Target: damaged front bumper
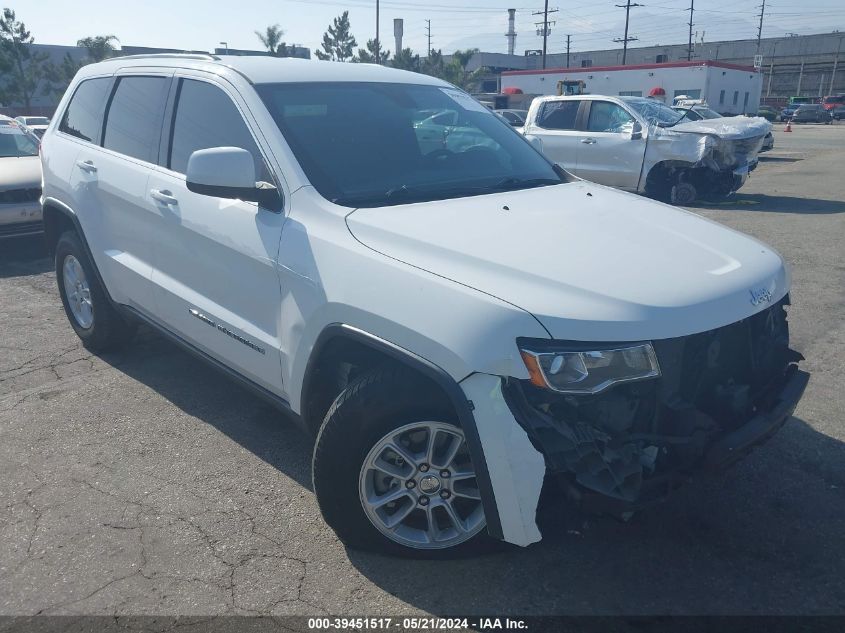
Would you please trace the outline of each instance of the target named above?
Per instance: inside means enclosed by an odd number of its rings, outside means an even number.
[[[796,366],[803,357],[789,348],[784,297],[778,304],[740,322],[699,334],[652,342],[661,368],[661,377],[616,386],[594,395],[559,394],[518,379],[498,379],[472,394],[479,430],[500,516],[508,514],[511,527],[500,538],[523,545],[540,539],[534,521],[544,477],[555,482],[567,499],[585,511],[623,515],[660,501],[695,473],[720,468],[737,460],[770,437],[790,418],[810,378]]]

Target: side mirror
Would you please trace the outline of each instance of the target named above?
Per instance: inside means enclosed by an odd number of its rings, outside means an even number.
[[[246,150],[234,147],[218,147],[194,151],[188,159],[186,178],[187,188],[194,193],[221,198],[256,202],[266,209],[277,212],[282,210],[282,199],[276,187],[268,183],[257,183],[253,155]]]
[[[541,138],[534,135],[529,134],[524,137],[530,145],[539,152],[542,153],[543,151],[543,143]]]
[[[631,140],[639,140],[643,138],[643,127],[639,121],[634,121],[631,134]]]

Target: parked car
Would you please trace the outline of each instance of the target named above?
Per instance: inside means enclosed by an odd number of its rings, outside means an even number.
[[[831,114],[832,118],[836,120],[842,120],[845,116],[845,106],[838,106],[832,109]]]
[[[50,122],[49,118],[41,116],[18,116],[15,120],[25,127],[38,137],[42,137]]]
[[[777,121],[780,116],[781,116],[781,112],[774,108],[770,106],[766,105],[762,105],[758,108],[757,115],[758,116],[762,117],[771,122]]]
[[[830,124],[833,119],[830,111],[824,109],[822,105],[818,104],[803,104],[798,107],[792,118],[792,122],[797,123],[819,123]]]
[[[765,136],[771,129],[771,124],[761,118],[725,117],[688,121],[689,111],[679,112],[653,99],[594,95],[539,97],[532,103],[524,130],[526,137],[538,143],[547,157],[581,178],[680,204],[690,203],[699,198],[720,199],[739,189],[757,164],[757,157]]]
[[[793,118],[798,106],[786,106],[781,110],[780,117],[780,122],[785,122]]]
[[[840,94],[838,95],[829,95],[822,98],[821,104],[823,108],[829,111],[834,111],[837,107],[841,107],[845,106],[845,95]]]
[[[39,157],[39,141],[14,120],[0,115],[0,239],[41,233],[43,227],[41,207],[39,199],[41,194],[41,167]]]
[[[723,118],[721,114],[711,109],[705,105],[695,105],[690,107],[678,106],[674,106],[671,108],[683,116],[682,121],[696,121],[704,119],[710,119]]]
[[[268,57],[155,56],[117,58],[84,66],[72,81],[43,142],[45,229],[55,260],[59,294],[71,326],[87,348],[103,352],[129,339],[135,322],[143,321],[273,403],[314,436],[313,489],[324,518],[347,545],[418,557],[460,556],[498,539],[524,546],[542,538],[535,519],[544,481],[558,482],[570,504],[624,515],[656,499],[694,472],[728,464],[774,433],[789,417],[808,382],[788,341],[789,275],[780,254],[757,240],[682,210],[575,178],[543,156],[486,107],[441,79],[385,67]],[[425,148],[413,123],[429,119],[431,112],[454,111],[453,125],[473,132],[464,144]],[[689,133],[686,144],[704,144],[706,136]]]
[[[506,119],[509,124],[514,127],[519,127],[523,126],[528,112],[527,110],[513,109],[500,109],[494,111]]]

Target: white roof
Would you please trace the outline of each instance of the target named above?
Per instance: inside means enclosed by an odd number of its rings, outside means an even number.
[[[196,54],[157,54],[119,57],[83,67],[81,74],[86,76],[114,72],[121,69],[136,67],[192,68],[220,74],[227,69],[232,69],[255,84],[290,82],[336,82],[340,81],[363,82],[409,83],[448,86],[446,82],[429,76],[372,64],[334,62],[293,58],[279,58],[268,56],[220,56]]]

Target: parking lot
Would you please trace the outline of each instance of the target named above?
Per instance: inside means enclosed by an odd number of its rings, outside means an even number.
[[[321,518],[310,485],[311,443],[273,409],[148,330],[121,353],[94,357],[81,347],[61,308],[51,264],[37,238],[0,243],[0,614],[417,614],[828,614],[845,612],[845,392],[845,124],[794,127],[790,135],[775,123],[775,150],[764,155],[747,185],[729,202],[693,210],[775,246],[793,268],[792,346],[804,354],[812,380],[793,418],[769,443],[726,472],[691,484],[667,503],[636,515],[628,524],[606,519],[562,523],[561,528],[530,548],[456,562],[413,562],[345,550]]]

